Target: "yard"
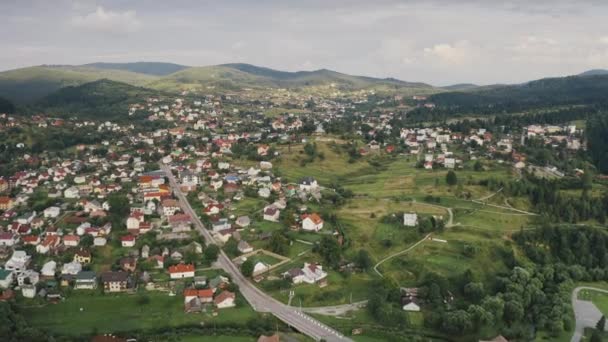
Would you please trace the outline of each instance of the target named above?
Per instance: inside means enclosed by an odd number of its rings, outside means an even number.
[[[209,314],[186,314],[183,310],[183,296],[170,296],[164,293],[152,292],[146,292],[147,302],[142,299],[141,295],[131,295],[125,294],[105,295],[73,292],[67,299],[57,304],[47,304],[42,307],[30,307],[23,305],[23,314],[33,326],[64,334],[69,334],[75,336],[83,334],[116,332],[139,330],[149,330],[161,328],[172,328],[204,322],[233,322],[244,323],[248,320],[257,317],[256,313],[246,304],[240,307],[220,310],[219,316],[213,317]]]

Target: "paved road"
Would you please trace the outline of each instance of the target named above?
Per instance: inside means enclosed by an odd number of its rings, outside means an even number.
[[[324,315],[335,316],[341,316],[351,311],[358,310],[362,308],[367,304],[367,300],[356,302],[356,303],[340,305],[333,306],[317,307],[305,307],[301,308],[304,312]]]
[[[581,290],[591,290],[599,292],[608,293],[608,290],[590,287],[582,286],[574,289],[571,298],[572,305],[575,315],[576,325],[574,333],[571,339],[571,342],[579,342],[584,334],[584,329],[587,327],[595,327],[602,316],[601,311],[591,301],[579,300],[578,295]]]
[[[273,314],[282,321],[304,334],[316,340],[324,339],[329,342],[353,341],[344,336],[340,333],[307,315],[296,308],[288,306],[276,300],[263,292],[256,287],[245,277],[241,273],[235,265],[225,253],[221,251],[218,257],[217,264],[230,275],[233,282],[238,285],[241,293],[254,309],[259,312],[269,312]],[[214,243],[214,239],[210,232],[206,229],[180,189],[174,176],[169,166],[165,165],[161,165],[162,170],[166,173],[173,191],[185,213],[189,215],[192,219],[194,226],[205,239],[206,244]]]

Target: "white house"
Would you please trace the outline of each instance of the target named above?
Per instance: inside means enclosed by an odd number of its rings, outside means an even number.
[[[74,262],[67,263],[62,266],[61,274],[75,275],[79,273],[82,269],[82,265],[78,262],[76,261],[72,261]]]
[[[243,240],[242,240],[238,243],[237,247],[239,251],[239,252],[243,253],[243,254],[252,252],[253,251],[253,247],[250,244]]]
[[[417,219],[417,214],[415,213],[404,213],[403,216],[403,221],[405,226],[407,226],[411,227],[416,226],[418,222]]]
[[[4,232],[0,233],[0,246],[7,246],[9,247],[14,245],[19,241],[19,237],[18,235],[11,232]]]
[[[318,184],[316,180],[312,177],[304,177],[304,178],[300,180],[299,185],[300,190],[306,191],[310,191],[317,188]]]
[[[235,305],[234,300],[235,302],[236,294],[226,290],[222,292],[214,299],[214,302],[218,309],[234,307]]]
[[[56,266],[57,266],[56,262],[51,260],[44,264],[41,270],[41,272],[42,276],[47,277],[54,277],[56,272]]]
[[[415,312],[419,312],[420,310],[420,306],[415,303],[416,302],[411,301],[410,302],[404,305],[403,305],[402,309],[405,311]]]
[[[6,270],[17,272],[15,273],[20,273],[26,270],[28,264],[31,258],[25,251],[15,250],[12,255],[10,259],[6,262],[4,266]]]
[[[195,268],[193,264],[177,264],[179,265],[174,265],[169,267],[168,270],[171,279],[175,279],[190,278],[194,277],[195,273]]]
[[[55,206],[53,206],[46,208],[43,212],[43,216],[46,218],[57,218],[59,215],[61,210],[60,208]]]
[[[294,268],[283,274],[286,277],[291,278],[291,280],[294,284],[298,284],[303,283],[313,284],[322,280],[327,277],[327,273],[322,270],[322,266],[315,264],[305,263],[303,269]]]
[[[21,286],[21,288],[22,294],[24,298],[34,298],[36,294],[36,286],[34,285],[29,284],[25,284]]]
[[[307,214],[303,215],[302,225],[302,229],[308,231],[312,231],[317,232],[323,228],[324,221],[323,220],[318,214],[314,213],[309,215]]]
[[[272,206],[267,206],[264,208],[263,215],[264,220],[270,221],[273,222],[278,222],[280,214],[280,210],[277,208],[271,205]]]
[[[64,197],[68,199],[75,199],[80,197],[79,194],[79,190],[75,185],[64,190]]]

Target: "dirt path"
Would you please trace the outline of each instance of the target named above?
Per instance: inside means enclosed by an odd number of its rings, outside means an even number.
[[[384,277],[379,271],[378,268],[381,264],[393,258],[404,254],[410,251],[416,247],[430,237],[430,233],[424,237],[420,240],[406,249],[395,253],[385,258],[380,261],[374,266],[374,270],[379,276]]]

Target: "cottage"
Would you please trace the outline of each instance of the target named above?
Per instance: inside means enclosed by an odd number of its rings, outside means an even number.
[[[195,268],[193,264],[177,264],[179,265],[170,266],[168,269],[169,274],[171,279],[177,279],[190,278],[194,277],[195,273]]]
[[[317,232],[323,228],[324,221],[322,219],[318,214],[314,213],[309,215],[307,214],[302,215],[302,229],[306,231],[312,231]]]
[[[314,189],[318,188],[318,184],[316,180],[312,177],[305,177],[300,180],[299,185],[300,190],[305,191],[311,191]]]
[[[0,233],[0,246],[5,246],[10,247],[15,245],[19,240],[19,235],[15,234],[11,232],[4,232]]]
[[[277,222],[279,221],[280,211],[279,209],[271,205],[272,206],[267,206],[264,208],[263,215],[264,220],[270,221],[273,222]]]
[[[403,221],[405,226],[413,227],[417,225],[418,221],[417,220],[417,214],[415,213],[404,213],[403,216]]]
[[[74,277],[74,289],[79,290],[91,290],[96,289],[97,285],[97,278],[95,272],[91,271],[81,271]]]
[[[245,228],[249,226],[251,223],[251,221],[249,217],[247,216],[239,216],[235,222],[236,225],[241,228]]]
[[[57,218],[59,215],[61,210],[60,208],[55,206],[53,206],[46,208],[43,212],[44,219],[45,218]]]
[[[127,247],[127,248],[135,246],[136,240],[135,236],[134,236],[130,234],[122,237],[121,238],[121,243],[122,247]]]
[[[108,271],[110,272],[105,272],[101,274],[101,281],[104,287],[104,292],[123,292],[127,290],[128,286],[128,274],[125,272],[118,272]]]
[[[214,302],[218,309],[234,307],[236,304],[235,305],[236,294],[232,292],[224,290],[214,299]]]
[[[244,253],[243,254],[252,252],[253,251],[253,247],[250,244],[243,240],[242,240],[238,243],[237,247],[240,253]]]
[[[283,276],[289,279],[295,284],[305,283],[312,284],[318,283],[325,280],[327,273],[322,270],[322,266],[317,264],[305,263],[303,269],[293,269],[284,273]]]

